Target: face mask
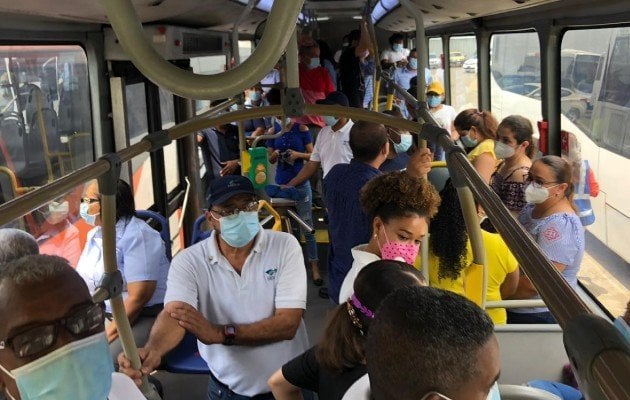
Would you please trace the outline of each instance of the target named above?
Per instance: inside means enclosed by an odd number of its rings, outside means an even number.
[[[401,132],[400,137],[400,143],[395,143],[393,144],[394,150],[397,154],[403,153],[407,151],[411,147],[413,139],[411,134],[402,134]]]
[[[85,203],[81,203],[80,206],[80,214],[81,218],[85,220],[89,225],[94,226],[96,225],[96,218],[99,214],[100,213],[92,214],[88,214],[89,204]]]
[[[312,69],[316,68],[320,66],[320,59],[318,58],[311,58],[309,62],[309,68]]]
[[[442,102],[441,97],[439,96],[428,96],[427,98],[427,102],[429,106],[429,107],[434,108],[439,106]]]
[[[465,136],[461,136],[460,139],[465,146],[468,147],[475,147],[478,143],[478,141],[474,139],[471,138],[469,133],[469,135]]]
[[[409,58],[409,62],[408,64],[410,69],[417,69],[418,64],[417,62],[417,58]]]
[[[399,43],[397,43],[393,45],[392,48],[394,52],[402,52],[403,48],[403,45]]]
[[[69,206],[67,200],[60,203],[54,202],[49,203],[48,207],[49,213],[46,217],[46,221],[51,224],[54,225],[59,223],[66,219],[69,211]]]
[[[219,221],[221,230],[220,235],[226,243],[232,247],[239,248],[243,247],[253,239],[260,230],[260,226],[258,217],[258,213],[254,211],[250,212],[241,211],[236,215],[226,217],[222,217]]]
[[[412,243],[390,242],[383,226],[383,231],[387,241],[382,247],[379,242],[379,244],[381,255],[381,259],[386,260],[396,260],[405,262],[409,264],[413,264],[419,252],[419,246]]]
[[[103,400],[107,398],[112,384],[113,362],[110,354],[108,342],[104,333],[99,333],[77,341],[72,342],[48,354],[21,367],[8,371],[4,367],[0,366],[5,373],[15,380],[22,400],[87,399]],[[14,395],[8,394],[14,400]]]
[[[257,91],[252,91],[254,92],[250,92],[250,100],[253,101],[257,101],[261,100],[261,93]]]
[[[515,149],[508,145],[502,142],[497,141],[496,143],[495,141],[495,150],[494,148],[495,156],[499,159],[506,159],[512,157],[515,153]]]
[[[325,122],[327,126],[334,126],[339,120],[339,119],[332,116],[323,116],[324,122]]]
[[[549,196],[549,192],[548,188],[544,187],[536,187],[530,183],[525,190],[525,199],[527,203],[540,204],[547,200]]]

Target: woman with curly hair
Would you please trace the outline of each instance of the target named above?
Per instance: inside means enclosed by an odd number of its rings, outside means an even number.
[[[441,202],[438,212],[431,222],[429,230],[430,234],[429,274],[430,286],[436,287],[454,292],[464,296],[470,293],[470,288],[465,290],[465,278],[472,265],[472,250],[467,234],[466,227],[457,192],[450,179],[440,193]],[[492,233],[482,230],[482,238],[486,254],[486,260],[488,271],[488,278],[486,300],[491,301],[497,301],[512,295],[516,290],[519,280],[519,274],[518,263],[499,234]],[[507,320],[506,309],[497,308],[486,310],[495,324],[505,324]]]
[[[372,179],[362,189],[360,198],[361,206],[372,221],[372,235],[369,243],[358,245],[352,249],[353,261],[352,267],[344,279],[340,292],[339,299],[348,299],[352,294],[352,286],[357,275],[364,266],[371,262],[382,259],[398,260],[413,264],[416,258],[422,238],[427,234],[429,219],[436,213],[439,202],[439,195],[431,184],[425,179],[415,178],[404,172],[391,172]]]
[[[389,260],[378,260],[366,266],[358,275],[354,283],[354,289],[351,297],[336,308],[319,343],[301,355],[290,361],[272,375],[268,382],[276,400],[302,400],[301,388],[317,393],[320,400],[341,400],[349,386],[366,374],[364,347],[365,339],[375,312],[386,297],[397,289],[412,286],[424,286],[425,282],[420,272],[404,262]]]

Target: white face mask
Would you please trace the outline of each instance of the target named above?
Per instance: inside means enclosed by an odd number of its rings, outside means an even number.
[[[538,186],[531,183],[525,188],[525,199],[527,203],[540,204],[546,201],[549,197],[549,188],[542,186]],[[557,185],[553,185],[552,187],[559,186]]]
[[[502,142],[496,141],[494,150],[496,158],[499,159],[506,159],[512,157],[515,153],[515,149],[512,147]]]
[[[46,221],[51,224],[54,225],[59,223],[66,219],[69,211],[69,205],[67,201],[64,201],[60,203],[54,202],[49,203],[48,208],[49,213],[46,217]]]

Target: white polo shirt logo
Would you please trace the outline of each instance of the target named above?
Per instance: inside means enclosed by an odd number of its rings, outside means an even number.
[[[265,269],[264,274],[265,276],[267,281],[270,281],[275,280],[277,274],[278,268],[271,268],[266,270]]]

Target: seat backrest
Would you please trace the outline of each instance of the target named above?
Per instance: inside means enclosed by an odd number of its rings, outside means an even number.
[[[71,166],[74,171],[87,165],[93,161],[92,134],[85,132],[76,133],[68,137],[68,145],[70,154]]]
[[[562,400],[557,396],[544,390],[532,387],[519,385],[506,385],[500,384],[499,389],[501,397],[501,400]]]
[[[0,117],[0,140],[2,140],[4,145],[3,148],[7,154],[3,154],[7,165],[11,165],[13,170],[19,175],[26,168],[26,152],[27,144],[25,128],[19,113],[15,112],[5,112]]]
[[[16,183],[15,178],[12,172],[7,168],[3,166],[0,166],[0,204],[7,202],[17,197],[16,188]]]
[[[431,171],[428,174],[427,178],[431,182],[438,192],[442,190],[450,176],[448,168],[440,166],[432,167]]]
[[[166,256],[169,261],[172,259],[171,247],[170,234],[170,230],[168,220],[160,214],[156,212],[148,210],[136,210],[136,216],[141,219],[148,223],[152,222],[156,222],[160,224],[160,229],[157,229],[164,243]]]
[[[203,230],[202,228],[206,220],[205,215],[201,215],[196,219],[194,223],[192,236],[190,245],[194,244],[211,236],[211,231],[207,230]]]

